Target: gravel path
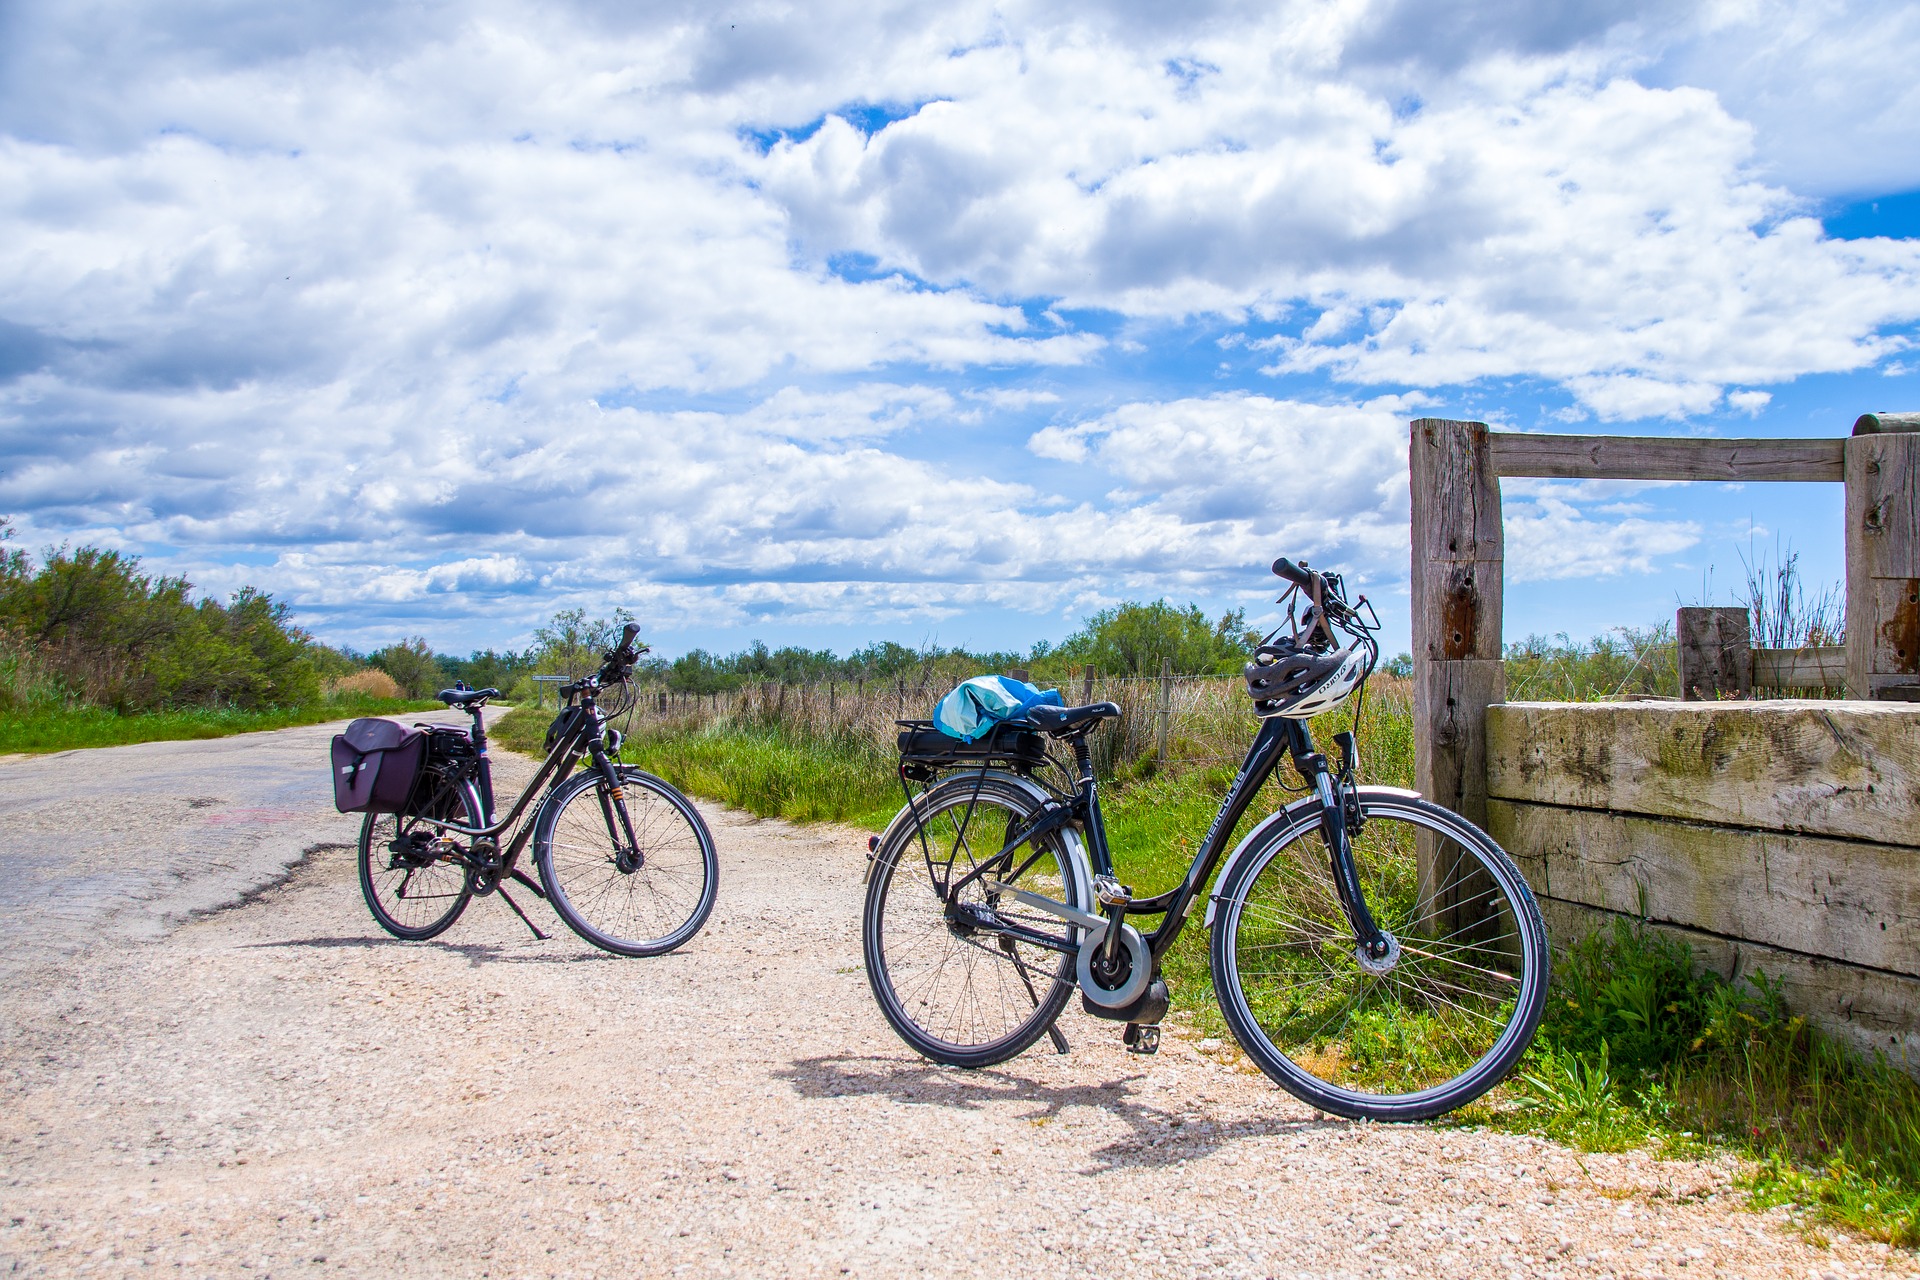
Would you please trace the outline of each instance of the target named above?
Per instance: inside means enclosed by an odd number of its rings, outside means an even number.
[[[20,968],[73,953],[103,938],[152,938],[195,913],[224,905],[279,877],[317,843],[352,841],[359,819],[334,812],[325,762],[327,745],[345,721],[209,740],[159,742],[0,760],[0,982]],[[435,712],[395,717],[403,721],[467,722],[464,714]]]
[[[1850,1242],[1815,1248],[1774,1216],[1741,1211],[1727,1165],[1574,1154],[1528,1137],[1321,1121],[1273,1087],[1173,1034],[1153,1059],[1123,1054],[1117,1027],[1068,1013],[1069,1056],[1039,1049],[989,1072],[940,1070],[909,1054],[878,1017],[859,966],[857,914],[864,839],[844,830],[759,821],[704,805],[722,852],[721,898],[706,931],[675,956],[617,960],[583,945],[532,903],[552,941],[536,942],[499,902],[482,901],[442,940],[409,946],[384,938],[365,914],[345,845],[319,847],[278,886],[146,941],[124,929],[86,950],[17,967],[0,994],[0,1275],[819,1276],[1112,1274],[1238,1276],[1847,1276],[1916,1270],[1912,1257]]]

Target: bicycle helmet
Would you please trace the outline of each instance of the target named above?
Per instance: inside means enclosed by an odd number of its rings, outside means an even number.
[[[1307,719],[1339,706],[1358,688],[1371,670],[1371,651],[1358,639],[1343,649],[1316,652],[1289,638],[1259,646],[1254,660],[1244,666],[1244,675],[1259,718]]]

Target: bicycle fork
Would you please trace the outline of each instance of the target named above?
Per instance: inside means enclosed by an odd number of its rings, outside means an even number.
[[[644,860],[625,800],[624,790],[620,779],[603,744],[595,739],[588,745],[593,765],[604,783],[599,799],[610,837],[615,847],[614,863],[621,873],[629,874],[639,869]]]
[[[1357,818],[1357,806],[1353,806],[1356,765],[1353,736],[1344,732],[1335,738],[1342,750],[1343,761],[1337,775],[1323,755],[1309,769],[1321,808],[1320,821],[1336,892],[1356,943],[1355,960],[1369,973],[1386,973],[1398,959],[1400,942],[1379,926],[1368,906],[1353,855],[1350,807]]]

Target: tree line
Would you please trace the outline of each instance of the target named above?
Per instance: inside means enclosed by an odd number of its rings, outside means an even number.
[[[194,706],[229,706],[247,710],[312,704],[343,681],[377,671],[393,683],[389,692],[420,698],[459,682],[530,697],[535,673],[576,676],[592,670],[632,615],[623,609],[601,618],[576,608],[556,612],[523,650],[485,648],[462,656],[439,652],[421,635],[366,652],[323,643],[290,621],[290,604],[249,586],[224,599],[196,594],[186,577],[146,573],[138,556],[96,546],[47,548],[37,560],[12,544],[12,526],[0,518],[0,702],[55,698],[112,707],[125,713]],[[847,653],[760,642],[725,656],[700,649],[642,664],[640,679],[675,691],[708,694],[756,682],[845,683],[1009,671],[1056,684],[1091,668],[1107,676],[1158,675],[1164,665],[1182,675],[1235,673],[1258,641],[1239,610],[1212,619],[1197,606],[1159,601],[1122,603],[1094,614],[1061,643],[1038,642],[1026,650],[984,650],[878,641]]]

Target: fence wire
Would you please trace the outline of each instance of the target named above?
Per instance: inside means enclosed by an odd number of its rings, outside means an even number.
[[[753,683],[725,692],[698,694],[656,689],[642,690],[630,724],[634,734],[694,732],[715,725],[778,731],[795,737],[833,742],[846,749],[884,759],[895,756],[899,719],[930,719],[935,704],[951,687],[926,680],[823,682],[801,684]],[[1071,705],[1111,700],[1122,713],[1089,737],[1096,769],[1102,776],[1135,774],[1158,765],[1237,767],[1259,726],[1243,681],[1236,677],[1080,677],[1060,685],[1061,695]],[[1410,735],[1411,682],[1378,675],[1369,682],[1367,721],[1385,727],[1394,740]],[[1314,726],[1323,737],[1350,724],[1352,704]]]

